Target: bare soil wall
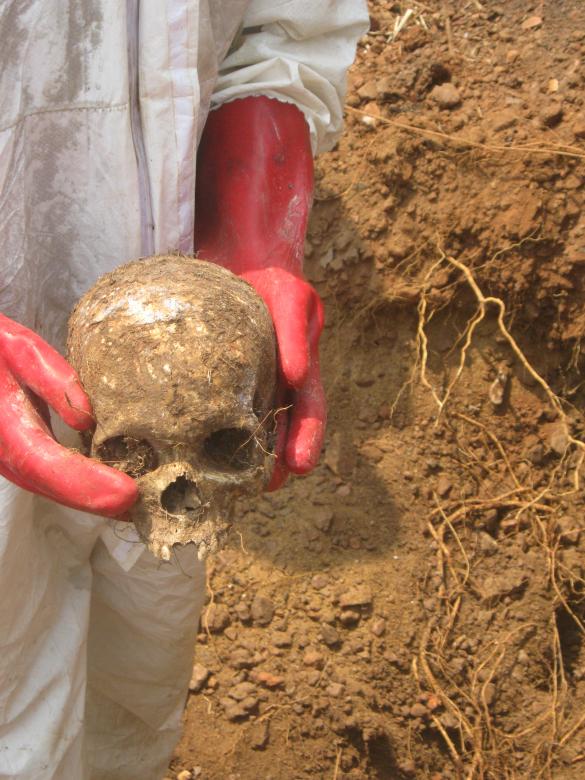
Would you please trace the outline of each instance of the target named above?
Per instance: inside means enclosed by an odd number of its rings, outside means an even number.
[[[423,3],[371,2],[372,31],[361,40],[348,92],[346,133],[336,149],[318,159],[316,200],[307,244],[307,271],[326,303],[323,363],[331,413],[323,464],[311,475],[246,508],[228,547],[209,567],[210,600],[196,650],[196,681],[186,709],[184,737],[168,776],[219,780],[359,780],[547,778],[577,780],[585,776],[584,524],[583,509],[584,400],[583,365],[585,240],[584,193],[585,123],[585,7],[580,0],[560,2],[427,1]]]

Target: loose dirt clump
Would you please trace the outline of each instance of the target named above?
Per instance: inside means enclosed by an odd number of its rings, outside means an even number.
[[[272,460],[270,438],[274,422],[273,405],[276,371],[276,349],[271,319],[262,301],[248,284],[221,267],[191,258],[176,255],[146,258],[124,266],[101,278],[78,304],[70,320],[69,355],[90,397],[98,425],[89,444],[91,455],[127,473],[138,480],[139,498],[129,515],[154,554],[168,561],[175,545],[195,543],[201,558],[217,550],[228,529],[235,497],[259,493],[270,479]]]
[[[582,492],[585,388],[583,381],[585,234],[584,208],[585,110],[585,8],[581,2],[444,2],[371,2],[372,30],[361,41],[347,99],[347,130],[338,147],[317,161],[317,195],[307,243],[307,271],[325,301],[324,374],[330,406],[328,438],[321,467],[253,506],[241,505],[239,533],[209,567],[209,603],[196,647],[199,669],[186,710],[184,737],[168,776],[184,771],[203,780],[408,780],[488,780],[548,778],[578,780],[585,775],[585,542]]]

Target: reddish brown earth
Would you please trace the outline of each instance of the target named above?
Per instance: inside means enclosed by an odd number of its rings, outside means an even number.
[[[585,777],[585,532],[581,438],[585,440],[583,367],[585,239],[584,194],[585,122],[585,6],[581,0],[550,2],[471,0],[450,3],[428,0],[424,3],[371,2],[372,30],[362,41],[350,78],[346,132],[338,147],[318,160],[316,201],[307,244],[307,271],[326,303],[328,319],[323,346],[323,367],[331,410],[325,457],[316,472],[245,508],[227,549],[209,566],[210,603],[196,649],[196,672],[185,715],[185,733],[168,777],[210,780],[360,780],[553,778],[575,780]],[[395,21],[414,10],[405,27],[394,37]]]

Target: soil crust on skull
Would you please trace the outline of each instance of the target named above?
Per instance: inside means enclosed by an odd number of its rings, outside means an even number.
[[[579,779],[585,777],[584,500],[574,481],[585,431],[582,341],[585,328],[584,286],[585,8],[582,1],[371,2],[372,32],[362,39],[350,80],[345,134],[338,147],[317,161],[317,192],[307,245],[307,272],[326,302],[327,318],[322,354],[331,417],[323,462],[312,475],[239,510],[239,522],[227,549],[209,563],[209,601],[198,639],[183,736],[168,776],[209,780],[428,780]],[[479,301],[483,295],[505,304],[501,328],[498,303]]]

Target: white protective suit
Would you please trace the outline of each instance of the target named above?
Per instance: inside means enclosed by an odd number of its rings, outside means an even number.
[[[104,273],[135,257],[177,249],[189,253],[193,248],[196,149],[209,108],[234,99],[260,94],[295,103],[303,112],[310,127],[314,152],[332,147],[341,129],[345,73],[369,18],[362,0],[0,0],[0,311],[36,331],[62,351],[67,317],[77,299]],[[0,778],[31,780],[161,780],[179,733],[199,614],[204,596],[204,570],[189,547],[182,550],[178,560],[162,565],[140,544],[131,527],[67,509],[25,492],[0,477]]]

